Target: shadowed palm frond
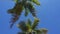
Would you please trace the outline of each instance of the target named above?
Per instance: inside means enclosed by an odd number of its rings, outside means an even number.
[[[7,10],[9,11],[7,12],[13,16],[11,22],[12,23],[11,26],[12,29],[13,24],[18,20],[20,15],[21,15],[23,8],[22,4],[20,3],[19,3],[15,4],[15,6],[11,9]]]
[[[19,16],[15,15],[11,18],[11,22],[10,20],[11,23],[10,28],[12,28],[14,24],[19,18]]]
[[[39,0],[20,0],[24,6],[25,10],[25,16],[29,15],[28,14],[28,10],[27,12],[28,9],[32,14],[35,18],[36,16],[35,10],[31,2],[36,3],[34,4],[40,5],[38,1]],[[16,2],[18,1],[16,0],[15,0]]]
[[[29,12],[28,8],[25,8],[25,16],[27,16]]]
[[[12,28],[13,24],[18,20],[20,15],[21,15],[23,9],[25,8],[25,16],[27,16],[28,15],[28,13],[30,11],[31,14],[33,15],[33,17],[36,17],[36,12],[35,12],[35,8],[33,6],[31,2],[33,2],[36,3],[37,5],[40,3],[36,2],[36,0],[15,0],[16,2],[15,6],[12,9],[10,9],[8,11],[9,14],[11,14],[13,16],[11,21],[12,22],[10,27]],[[25,7],[23,8],[23,7]],[[28,11],[28,10],[30,10]],[[28,2],[27,2],[28,1]]]
[[[36,17],[36,12],[32,4],[31,3],[28,7],[33,17]]]
[[[27,25],[28,23],[31,27],[32,23],[30,19],[29,20],[28,18],[28,22]]]
[[[23,21],[21,21],[18,25],[19,28],[23,31],[29,31],[31,29],[30,25]]]
[[[18,22],[20,23],[17,25],[19,29],[21,29],[23,31],[27,31],[26,23],[24,21],[20,21],[22,22]]]
[[[28,2],[25,6],[27,9],[28,7],[28,9],[33,16],[36,17],[35,9],[33,5],[31,5],[33,4]]]
[[[16,34],[27,34],[24,32],[19,32]]]

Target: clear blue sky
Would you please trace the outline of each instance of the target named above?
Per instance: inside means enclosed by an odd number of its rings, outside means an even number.
[[[35,6],[36,9],[37,11],[36,11],[37,13],[36,14],[37,14],[38,18],[40,19],[40,22],[39,22],[39,28],[47,28],[48,29],[48,34],[60,34],[60,0],[40,0],[41,6],[38,7],[38,6]],[[16,27],[16,24],[13,26],[13,28],[11,29],[9,27],[10,26],[9,20],[10,21],[11,15],[7,14],[7,10],[14,7],[13,7],[15,3],[12,1],[11,0],[0,0],[0,34],[17,34],[17,32],[19,32],[20,30]],[[22,20],[25,20],[25,17],[23,16],[20,17],[20,19],[23,18]],[[27,16],[30,17],[31,15]],[[32,18],[32,17],[31,17]],[[33,19],[32,20],[33,20]]]

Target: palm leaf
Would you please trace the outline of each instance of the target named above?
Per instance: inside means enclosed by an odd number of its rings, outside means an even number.
[[[30,25],[28,24],[26,24],[27,29],[28,28],[27,32],[31,32],[31,30],[32,30]]]
[[[28,19],[28,24],[31,26],[32,23],[30,19]]]
[[[36,18],[35,17],[34,22],[32,25],[32,29],[33,31],[38,24],[39,20]]]
[[[31,26],[32,23],[30,19],[29,18],[26,24],[28,28],[28,32],[31,32],[32,29]]]
[[[36,31],[37,34],[42,34],[42,31],[38,30],[33,30]]]
[[[18,26],[21,30],[26,32],[31,30],[31,26],[27,23],[25,21],[21,21],[18,25]]]
[[[49,31],[45,28],[44,28],[39,29],[43,32],[41,33],[47,34],[47,31]]]
[[[19,1],[17,0],[12,0],[17,3]]]
[[[12,29],[13,24],[18,20],[20,15],[21,15],[23,8],[22,4],[20,3],[16,3],[14,7],[13,8],[8,10],[8,13],[12,14],[13,18],[12,16],[11,20],[12,18],[11,22],[11,26],[10,26]]]
[[[32,0],[36,5],[40,5],[41,4],[37,1],[39,0]]]
[[[27,31],[28,30],[25,22],[23,21],[22,21],[16,26],[19,26],[17,27],[23,31]]]
[[[27,7],[33,16],[36,17],[35,9],[33,5],[31,4],[33,3],[27,3]]]
[[[36,4],[36,5],[40,5],[40,1],[39,3],[38,0],[28,0],[30,1]]]
[[[24,32],[19,32],[16,34],[27,34]]]
[[[27,16],[29,12],[28,8],[25,8],[25,16]]]
[[[6,12],[9,14],[11,14],[15,13],[15,10],[14,9],[10,9]]]
[[[17,3],[21,0],[12,0]]]
[[[27,16],[28,15],[28,12],[26,8],[28,8],[28,9],[32,14],[33,16],[36,17],[35,8],[33,6],[31,2],[27,2],[27,1],[31,1],[37,4],[38,6],[39,4],[37,0],[21,0],[21,3],[20,0],[13,0],[16,1],[16,3],[15,6],[11,9],[8,10],[8,13],[12,14],[13,16],[11,22],[13,23],[11,24],[11,28],[13,25],[19,19],[19,16],[21,15],[22,11],[25,8],[26,9],[26,11],[25,11],[25,16]],[[26,5],[26,8],[25,8]],[[27,3],[26,2],[27,2]],[[23,8],[24,7],[24,8]]]

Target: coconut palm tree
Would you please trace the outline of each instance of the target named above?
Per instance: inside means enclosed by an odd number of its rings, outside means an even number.
[[[7,12],[13,16],[11,22],[11,26],[10,26],[12,29],[13,24],[18,20],[23,10],[25,10],[25,16],[27,16],[29,12],[31,13],[34,18],[34,22],[31,22],[31,20],[29,18],[27,22],[25,21],[20,21],[18,25],[18,28],[22,30],[22,31],[17,34],[47,34],[47,30],[43,28],[44,29],[37,29],[36,27],[38,24],[39,20],[36,15],[36,11],[33,4],[34,2],[36,5],[40,5],[41,4],[37,1],[39,0],[13,0],[16,2],[15,6],[11,9],[7,10],[9,11]],[[32,25],[32,23],[33,23],[33,24]]]
[[[18,20],[22,12],[22,10],[26,9],[25,10],[25,16],[27,16],[29,12],[34,16],[32,17],[37,17],[35,13],[36,13],[35,10],[34,6],[33,5],[34,2],[36,5],[40,5],[40,3],[36,0],[13,0],[16,2],[15,6],[11,9],[7,10],[9,11],[7,12],[13,16],[11,19],[13,19],[9,22],[11,22],[11,26],[10,26],[12,29],[13,24]]]
[[[39,21],[37,18],[35,18],[33,24],[32,23],[30,19],[29,18],[27,22],[23,21],[22,21],[17,25],[19,29],[23,30],[22,31],[22,32],[17,33],[20,34],[47,34],[47,30],[45,29],[37,29],[36,26],[38,25]]]

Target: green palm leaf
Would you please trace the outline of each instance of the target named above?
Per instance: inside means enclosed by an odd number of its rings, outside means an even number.
[[[47,30],[48,31],[46,28],[42,28],[39,30],[43,32],[41,33],[47,34]]]
[[[13,17],[12,18],[11,23],[12,21],[11,27],[12,27],[14,23],[18,20],[20,15],[21,15],[23,9],[25,8],[25,16],[29,15],[28,14],[28,13],[30,10],[30,13],[34,16],[32,17],[36,17],[35,9],[32,4],[31,2],[32,2],[36,3],[38,6],[39,4],[37,0],[13,0],[16,2],[15,6],[11,9],[8,10],[8,12],[10,15],[11,13]],[[30,2],[26,2],[29,1],[30,1]],[[28,10],[29,10],[29,11],[28,11]]]
[[[28,28],[27,32],[31,32],[31,30],[32,30],[30,25],[28,24],[26,24],[27,29]]]
[[[36,4],[36,5],[40,5],[40,1],[39,3],[38,0],[28,0],[30,1]]]
[[[19,0],[12,0],[17,3],[18,3]]]
[[[36,31],[37,34],[42,34],[42,31],[38,30],[33,30]]]
[[[28,30],[25,22],[23,21],[21,21],[18,25],[17,24],[18,28],[22,30],[23,32]]]
[[[34,22],[32,25],[32,30],[35,29],[38,24],[39,20],[36,18],[35,17]]]
[[[32,0],[36,5],[40,5],[41,4],[37,1],[39,0]]]
[[[27,16],[29,12],[28,8],[25,8],[25,16]]]
[[[28,32],[26,31],[31,31],[31,27],[28,23],[27,21],[27,23],[23,21],[21,21],[18,25],[19,28],[23,31]]]
[[[18,32],[18,34],[27,34],[24,32]]]
[[[31,26],[32,23],[30,19],[28,19],[28,24]]]
[[[13,24],[18,20],[20,15],[21,15],[23,9],[23,5],[20,3],[16,3],[14,7],[13,8],[8,10],[8,13],[12,15],[13,16],[11,22],[11,26],[10,26],[12,29]]]
[[[35,9],[33,5],[31,5],[33,4],[28,2],[27,5],[26,5],[32,15],[32,16],[36,17]]]

